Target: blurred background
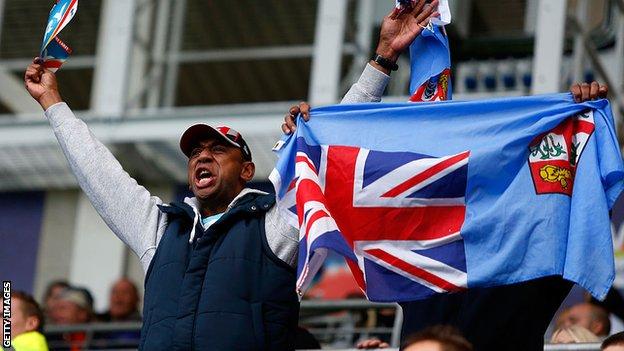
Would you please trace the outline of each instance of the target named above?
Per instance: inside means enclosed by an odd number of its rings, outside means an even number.
[[[281,134],[280,125],[290,105],[305,99],[315,106],[337,103],[359,76],[375,49],[381,21],[394,5],[393,0],[80,0],[77,16],[60,36],[75,52],[57,75],[62,96],[137,181],[167,202],[186,196],[186,161],[178,146],[178,137],[192,123],[227,124],[244,134],[253,151],[257,170],[254,186],[270,191],[267,179],[276,159],[270,150]],[[95,313],[108,310],[111,287],[122,277],[128,277],[142,292],[143,274],[137,258],[108,229],[80,190],[39,107],[23,88],[23,72],[38,51],[52,1],[32,0],[0,0],[0,278],[13,281],[13,289],[23,290],[41,299],[50,281],[61,280],[87,288],[93,296]],[[449,0],[454,22],[447,27],[451,46],[454,100],[463,100],[567,91],[571,82],[598,80],[609,85],[611,105],[620,130],[624,107],[624,0]],[[346,309],[345,305],[333,305],[328,301],[362,297],[340,258],[333,258],[307,296],[313,303],[302,309],[302,319],[323,345],[348,348],[366,327],[368,335],[378,332],[391,338],[396,329],[394,309],[366,310],[376,306],[354,303],[352,312],[325,312]],[[383,101],[408,101],[409,57],[403,54]],[[614,209],[614,236],[619,257],[624,237],[624,205]],[[624,273],[616,283],[624,286]],[[624,264],[618,261],[618,270],[624,270]]]

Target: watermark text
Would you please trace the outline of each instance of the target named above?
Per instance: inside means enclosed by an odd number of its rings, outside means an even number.
[[[2,306],[3,335],[2,342],[3,347],[7,348],[11,347],[11,320],[10,322],[11,314],[11,281],[3,281]]]

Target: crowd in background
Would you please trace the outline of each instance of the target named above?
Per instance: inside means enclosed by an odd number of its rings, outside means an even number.
[[[46,290],[42,301],[46,322],[53,325],[63,324],[61,325],[82,324],[92,322],[110,322],[133,321],[141,321],[141,315],[139,311],[139,305],[140,299],[138,290],[135,284],[126,278],[122,278],[113,284],[110,294],[109,303],[109,309],[103,313],[99,314],[94,311],[94,303],[92,295],[87,288],[76,286],[72,286],[64,281],[55,281],[49,284]]]
[[[92,295],[87,288],[71,285],[65,281],[54,281],[49,284],[39,305],[30,295],[17,291],[12,293],[13,319],[13,347],[18,351],[24,345],[29,345],[30,349],[45,350],[45,339],[42,333],[44,325],[53,326],[68,326],[91,323],[124,322],[141,322],[139,291],[134,283],[125,277],[112,284],[108,304],[108,309],[102,313],[96,313]],[[585,302],[579,303],[562,310],[555,319],[555,330],[550,338],[550,343],[603,343],[603,350],[614,351],[624,351],[624,332],[611,335],[612,329],[610,316],[621,317],[623,312],[624,300],[616,290],[612,291],[603,303],[587,297]],[[461,335],[455,328],[447,326],[440,326],[424,330],[404,340],[403,349],[417,351],[433,342],[444,346],[441,350],[472,350],[472,346]],[[84,330],[59,333],[45,333],[52,350],[81,350],[86,336]],[[111,345],[118,346],[120,341],[129,345],[137,342],[140,337],[138,330],[131,331],[118,331],[100,332],[99,337],[118,342]],[[367,336],[359,340],[357,348],[389,348],[389,335],[375,335],[375,337]],[[378,318],[380,326],[391,326],[395,316],[391,315],[386,318]],[[304,328],[300,328],[308,343],[320,346]],[[389,309],[376,312],[382,314],[394,311]]]
[[[11,296],[13,314],[12,319],[12,335],[13,347],[16,351],[25,350],[63,350],[76,351],[81,350],[87,337],[87,332],[78,330],[58,333],[47,331],[45,338],[42,333],[45,326],[55,326],[68,327],[93,323],[120,322],[141,322],[141,315],[139,309],[140,297],[136,285],[128,279],[122,278],[113,284],[110,293],[108,310],[102,313],[97,313],[94,309],[94,299],[89,290],[83,287],[71,285],[67,282],[61,280],[50,282],[39,305],[32,296],[19,291],[13,292]],[[113,347],[138,344],[140,334],[138,330],[132,328],[125,331],[101,332],[94,336],[103,339]],[[49,346],[45,346],[46,338]]]

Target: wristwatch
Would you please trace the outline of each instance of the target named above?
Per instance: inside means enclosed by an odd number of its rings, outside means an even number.
[[[398,70],[398,65],[394,62],[393,62],[389,59],[382,56],[378,54],[374,54],[372,58],[370,59],[382,67],[391,71],[395,71]]]

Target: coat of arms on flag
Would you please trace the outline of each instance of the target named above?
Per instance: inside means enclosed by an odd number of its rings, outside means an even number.
[[[537,137],[529,146],[530,155],[528,160],[535,189],[537,194],[560,193],[571,197],[577,165],[589,138],[594,130],[594,124],[593,111],[589,110],[564,121],[554,129]]]
[[[449,86],[451,75],[450,69],[445,69],[440,73],[433,76],[423,83],[414,93],[410,98],[409,101],[413,102],[436,101],[444,101],[449,100]]]

